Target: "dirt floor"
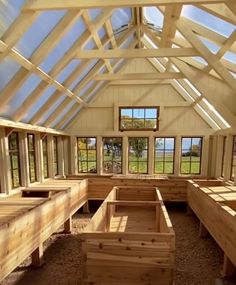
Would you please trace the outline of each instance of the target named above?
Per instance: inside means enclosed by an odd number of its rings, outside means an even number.
[[[223,259],[223,253],[211,237],[203,238],[198,238],[198,233],[199,223],[196,217],[192,215],[186,215],[186,211],[185,207],[170,206],[168,211],[174,227],[176,235],[176,278],[175,285],[193,285],[236,284],[236,280],[229,283],[222,283],[220,280],[216,281],[219,277]],[[54,234],[45,244],[45,265],[39,269],[32,269],[30,266],[30,258],[28,259],[5,279],[0,285],[81,285],[81,279],[82,258],[81,253],[81,242],[79,238],[78,233],[82,231],[91,218],[92,214],[84,214],[76,213],[73,218],[73,235]]]

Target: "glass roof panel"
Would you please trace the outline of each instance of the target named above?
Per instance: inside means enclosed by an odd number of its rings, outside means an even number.
[[[93,20],[100,14],[101,14],[102,10],[103,9],[89,9],[88,12],[89,10],[89,15],[92,21]]]
[[[130,8],[123,8],[125,9],[119,8],[121,9],[116,9],[114,13],[112,14],[111,21],[113,29],[114,30],[116,30],[130,23],[132,18],[132,13]]]
[[[216,44],[204,38],[199,37],[201,41],[205,44],[210,51],[215,54],[220,50],[220,46],[219,46]]]
[[[59,11],[47,11],[43,12],[40,14],[32,25],[19,41],[15,47],[21,54],[27,58],[29,58],[32,54],[55,26],[59,21],[65,14],[65,10],[61,10]]]
[[[10,58],[8,56],[1,61],[0,68],[0,89],[1,91],[14,76],[18,70],[19,70],[21,66]]]
[[[9,1],[0,0],[0,38],[3,34],[16,18],[19,14],[20,13],[20,9],[24,3],[26,1],[24,0],[7,0]]]
[[[236,54],[232,52],[226,52],[223,57],[225,59],[232,62],[232,63],[236,64]]]
[[[52,86],[51,86],[46,89],[46,90],[35,103],[28,111],[25,115],[23,119],[22,120],[23,122],[28,123],[33,117],[40,108],[49,100],[52,95],[56,90],[56,88]]]
[[[41,125],[44,124],[49,117],[59,106],[67,97],[64,95],[63,95],[59,97],[58,98],[54,103],[40,119],[37,124]]]
[[[45,72],[49,72],[53,67],[64,55],[68,50],[74,43],[82,34],[86,29],[86,28],[82,19],[79,19],[67,33],[66,33],[62,39],[51,52],[44,60],[40,66]]]
[[[80,65],[81,61],[77,59],[75,59],[71,61],[62,71],[56,78],[56,80],[60,82],[61,83],[63,83],[72,73],[76,68]]]
[[[217,17],[212,14],[206,12],[201,9],[191,5],[184,5],[181,15],[194,21],[210,29],[219,33],[220,34],[228,37],[231,33],[235,30],[236,26],[225,21]]]
[[[36,87],[37,87],[41,80],[39,77],[33,74],[29,77],[13,97],[9,103],[9,107],[7,111],[6,109],[5,112],[0,114],[1,116],[10,117],[11,117],[22,104]]]
[[[56,119],[51,126],[52,128],[56,126],[64,117],[70,110],[74,104],[77,104],[79,109],[79,105],[78,105],[75,100],[72,100],[64,109]]]
[[[85,94],[89,89],[90,88],[92,87],[95,81],[91,81],[87,84],[86,85],[83,89],[82,89],[78,95],[80,96],[78,97],[84,96],[82,95],[86,95]]]
[[[162,13],[155,7],[146,7],[143,9],[144,13],[144,17],[146,18],[147,22],[155,26],[156,27],[162,28],[163,26],[164,17]]]

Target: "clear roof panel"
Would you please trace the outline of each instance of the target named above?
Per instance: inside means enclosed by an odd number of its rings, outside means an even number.
[[[83,97],[81,96],[85,95],[86,92],[94,85],[95,81],[91,81],[87,84],[86,85],[83,89],[82,89],[78,95],[80,96],[78,97]]]
[[[86,28],[82,19],[80,18],[67,33],[66,33],[62,39],[51,52],[45,59],[40,66],[45,72],[49,72],[53,67],[64,55],[68,50],[74,43],[82,34],[86,29]]]
[[[211,52],[215,54],[220,50],[220,46],[204,38],[199,37],[199,38],[207,47]]]
[[[81,60],[75,59],[71,61],[61,72],[56,78],[56,80],[60,82],[61,83],[63,83],[73,72],[80,64],[81,62]]]
[[[235,64],[236,64],[236,54],[232,52],[226,52],[223,57],[225,59],[230,61]]]
[[[9,110],[5,110],[5,113],[0,113],[1,116],[9,117],[13,116],[16,111],[22,104],[27,98],[31,93],[38,85],[41,81],[41,80],[38,76],[34,75],[31,75],[25,82],[13,97],[9,103]]]
[[[163,26],[164,17],[162,13],[155,7],[146,7],[143,9],[144,13],[144,17],[146,18],[147,22],[154,25],[154,26],[162,28]]]
[[[26,0],[10,0],[6,1],[4,0],[0,0],[0,38],[4,33],[17,17],[19,15],[20,11],[21,8],[25,1]]]
[[[102,13],[102,9],[89,9],[89,15],[92,21],[93,20],[98,16],[98,15]]]
[[[19,70],[21,66],[10,58],[8,56],[1,61],[0,68],[0,91],[7,85],[14,76],[18,70]]]
[[[56,88],[52,86],[51,86],[46,89],[46,90],[35,103],[29,110],[25,115],[23,119],[22,120],[23,122],[28,123],[42,106],[49,100],[52,95],[56,90]]]
[[[88,50],[95,49],[95,46],[97,49],[97,46],[94,41],[93,38],[92,39],[88,41],[88,42],[84,47],[83,49]]]
[[[51,127],[54,128],[64,117],[70,110],[72,107],[72,105],[73,107],[76,103],[78,106],[79,109],[79,105],[76,102],[75,100],[72,100],[64,109],[52,124]]]
[[[184,16],[212,30],[218,32],[218,33],[227,37],[235,30],[236,26],[225,21],[217,17],[212,14],[206,12],[201,9],[191,5],[184,5],[182,11],[181,16]]]
[[[112,14],[111,21],[113,29],[114,30],[116,30],[120,28],[124,25],[126,25],[130,23],[132,18],[132,13],[130,8],[123,8],[125,9],[119,8],[121,9],[116,9],[114,13]]]
[[[58,98],[54,103],[40,119],[38,122],[39,125],[43,125],[49,117],[60,105],[67,97],[64,95],[63,95],[59,97]]]
[[[32,54],[43,41],[50,32],[56,25],[65,14],[65,11],[61,10],[59,11],[49,11],[43,12],[40,14],[32,25],[16,45],[15,47],[21,54],[27,58],[29,58]]]

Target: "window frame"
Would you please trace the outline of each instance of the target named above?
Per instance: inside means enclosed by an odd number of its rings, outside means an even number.
[[[42,147],[43,163],[43,173],[44,179],[48,179],[49,177],[49,163],[48,148],[48,139],[46,135],[43,139],[42,137]],[[47,176],[45,176],[45,161],[46,163],[46,167],[47,165],[46,170]],[[45,143],[46,148],[44,148],[44,141]]]
[[[103,148],[102,154],[103,170],[102,168],[103,173],[110,174],[122,174],[123,172],[123,137],[104,137],[102,138]],[[104,160],[104,140],[106,139],[112,139],[112,152],[113,150],[114,143],[113,140],[116,139],[120,139],[121,141],[121,161],[120,159],[121,167],[121,172],[119,173],[114,173],[113,171],[111,172],[105,172],[104,169],[104,163],[106,162],[108,162]],[[113,169],[114,162],[116,162],[116,160],[112,158],[112,159],[107,161],[110,161],[111,161],[112,165],[112,171]]]
[[[154,137],[154,174],[164,174],[173,175],[175,171],[175,162],[176,146],[176,137],[172,136],[173,137]],[[166,164],[165,157],[165,152],[166,148],[164,147],[163,153],[164,151],[163,160],[164,161],[160,161],[163,163],[163,172],[157,172],[155,171],[156,167],[156,139],[174,139],[174,143],[173,156],[173,172],[171,173],[166,173],[165,170],[165,162]]]
[[[191,136],[193,137],[188,136],[185,136],[181,137],[181,149],[180,166],[180,171],[179,171],[181,175],[201,175],[202,171],[202,161],[203,145],[203,137],[201,136]],[[190,167],[190,171],[187,173],[185,173],[181,172],[182,166],[182,153],[183,147],[182,149],[183,139],[186,138],[190,138],[191,140],[191,148],[192,146],[192,140],[196,138],[202,139],[201,140],[201,145],[200,158],[199,165],[200,163],[199,172],[197,173],[192,173],[191,170],[192,154],[190,157],[190,162],[189,160]]]
[[[159,124],[160,110],[160,106],[134,106],[136,107],[130,106],[120,106],[119,109],[119,131],[154,131],[158,131],[159,129]],[[145,109],[143,110],[150,109],[156,109],[157,113],[156,124],[156,128],[132,128],[122,128],[121,125],[122,118],[121,113],[123,109],[132,109],[132,116],[131,121],[132,119],[132,127],[133,125],[133,121],[134,119],[133,114],[134,110],[141,109]],[[140,118],[145,120],[144,121],[144,123],[146,119],[149,119],[145,117],[145,112],[144,114],[144,118]]]
[[[77,147],[77,172],[80,174],[85,174],[83,173],[89,174],[97,174],[98,170],[98,159],[97,142],[97,137],[93,136],[94,137],[85,136],[83,137],[76,137]],[[84,163],[85,161],[87,166],[86,169],[87,171],[81,172],[83,171],[79,171],[80,167],[79,166],[80,161],[79,158],[79,139],[86,139],[86,149],[80,149],[82,150],[86,150],[86,160],[82,160]],[[96,160],[94,161],[88,160],[88,139],[95,139],[95,154]],[[90,162],[94,162],[96,163],[96,167],[95,172],[92,172],[88,171],[88,164]]]
[[[59,166],[58,151],[58,138],[57,136],[53,136],[53,176],[55,176],[59,175]],[[55,169],[54,167],[56,164],[56,172],[55,174]]]
[[[149,168],[149,137],[141,137],[133,136],[135,137],[131,136],[133,137],[128,137],[128,173],[131,174],[148,174]],[[130,172],[130,158],[129,160],[130,156],[130,139],[143,139],[141,138],[146,139],[147,139],[147,149],[145,149],[147,152],[147,162],[146,160],[147,167],[147,171],[145,172],[139,172],[141,171],[135,172]],[[139,160],[137,161],[132,161],[134,162],[138,162],[137,167],[138,171],[139,169]]]
[[[12,189],[16,189],[22,186],[21,168],[20,159],[20,155],[19,138],[19,133],[17,132],[12,132],[8,137],[8,150],[10,162],[11,184]],[[16,143],[17,149],[10,149],[10,137],[14,134],[16,134]],[[12,154],[13,154],[16,153],[18,164],[18,168],[14,169],[13,168]],[[14,185],[14,170],[17,170],[19,179],[19,185]]]
[[[29,177],[30,183],[34,183],[38,181],[37,173],[36,160],[36,147],[35,134],[33,133],[27,133],[27,141],[28,151],[28,155]],[[32,180],[31,165],[30,158],[30,154],[33,154],[34,162],[35,179],[36,180]],[[33,148],[33,150],[30,150],[30,144],[29,137],[32,136]]]
[[[223,177],[224,179],[225,175],[225,162],[226,148],[227,136],[224,136],[223,139],[223,147],[222,154],[221,169],[221,177]]]
[[[235,180],[235,175],[233,171],[233,169],[234,171],[236,167],[236,163],[234,166],[234,153],[236,156],[236,135],[234,135],[233,138],[233,142],[231,156],[231,163],[230,176],[230,180],[233,181]]]

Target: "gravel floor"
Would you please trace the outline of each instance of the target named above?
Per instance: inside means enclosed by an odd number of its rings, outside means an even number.
[[[186,215],[185,208],[181,207],[168,207],[168,211],[174,227],[176,235],[176,278],[175,285],[214,285],[216,279],[220,277],[220,273],[223,257],[223,253],[211,237],[203,238],[198,238],[198,228],[199,224],[197,219],[193,216]],[[82,261],[80,248],[81,244],[77,234],[82,231],[91,218],[92,214],[82,214],[76,213],[73,219],[73,235],[54,234],[45,244],[45,264],[42,268],[34,270],[29,267],[30,262],[30,258],[28,259],[5,279],[0,285],[81,285],[81,275]],[[236,279],[228,284],[236,285]],[[217,283],[220,284],[225,284],[227,283]]]

